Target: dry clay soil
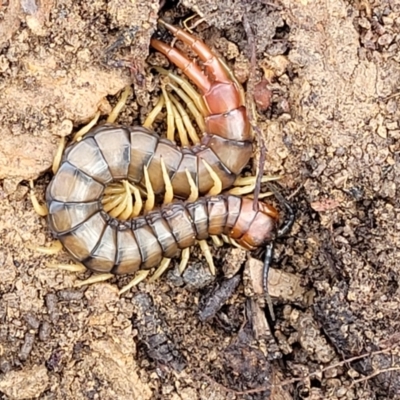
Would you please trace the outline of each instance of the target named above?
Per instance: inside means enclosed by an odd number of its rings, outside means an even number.
[[[166,2],[160,13],[158,1],[97,0],[86,2],[67,0],[9,0],[0,4],[0,399],[264,399],[400,399],[399,318],[400,231],[399,160],[400,2],[391,1],[345,1],[339,0],[223,1],[184,0],[179,4]],[[194,31],[227,61],[248,92],[256,87],[257,123],[267,146],[266,173],[285,175],[279,184],[298,212],[292,232],[278,242],[273,266],[300,279],[304,295],[301,299],[273,298],[276,317],[269,339],[248,324],[256,302],[241,281],[226,305],[209,321],[201,322],[198,314],[200,298],[215,279],[203,279],[203,285],[168,274],[155,283],[144,282],[120,298],[117,291],[129,278],[123,278],[82,288],[73,285],[84,277],[46,267],[50,262],[70,262],[66,254],[47,256],[34,251],[37,246],[49,245],[52,239],[45,220],[36,214],[29,199],[28,179],[34,179],[40,200],[51,177],[49,170],[60,136],[66,136],[91,119],[98,109],[106,116],[123,87],[133,82],[134,94],[120,117],[121,124],[142,124],[158,93],[159,83],[148,65],[166,61],[150,52],[149,40],[157,30],[158,13],[176,23],[195,13],[205,19]],[[227,247],[214,252],[220,282],[223,265],[241,262],[234,249]],[[205,275],[204,259],[194,252],[188,269]],[[105,49],[121,37],[121,47],[108,58],[121,61],[106,64]],[[251,38],[254,42],[255,65],[251,66]],[[124,60],[131,68],[117,68]]]

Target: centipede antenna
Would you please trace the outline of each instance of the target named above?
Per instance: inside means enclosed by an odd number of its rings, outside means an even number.
[[[286,221],[283,226],[279,228],[277,232],[276,237],[279,238],[283,236],[289,232],[294,223],[295,219],[295,211],[293,207],[291,205],[282,195],[277,189],[274,185],[269,182],[267,184],[268,187],[273,193],[281,205],[285,208],[287,216]]]
[[[284,199],[284,203],[283,203],[286,209],[287,214],[287,218],[285,224],[279,229],[277,233],[277,237],[281,237],[288,233],[292,227],[294,223],[295,219],[295,211],[293,207],[291,206],[289,202]]]
[[[275,314],[274,314],[272,302],[268,291],[268,277],[270,266],[272,262],[273,252],[274,248],[274,244],[275,243],[271,242],[267,244],[266,249],[263,268],[263,287],[265,298],[266,301],[268,305],[268,309],[272,320],[274,321],[275,319]]]

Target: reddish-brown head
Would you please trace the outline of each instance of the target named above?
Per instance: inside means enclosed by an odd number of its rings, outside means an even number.
[[[264,245],[273,239],[279,217],[278,212],[273,206],[266,204],[262,202],[258,202],[258,211],[253,211],[253,200],[245,198],[243,198],[240,213],[235,225],[232,229],[230,237],[235,240],[240,245],[250,250],[253,250]]]

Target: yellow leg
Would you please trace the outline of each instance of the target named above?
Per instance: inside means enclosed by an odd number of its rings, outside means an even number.
[[[125,221],[129,218],[131,217],[133,211],[132,194],[130,189],[129,182],[123,179],[122,183],[126,191],[126,206],[122,213],[119,215],[119,219],[123,221]]]
[[[55,175],[59,168],[64,150],[66,145],[66,139],[65,137],[61,137],[61,139],[59,145],[57,149],[56,154],[53,160],[52,169],[53,175],[54,173]]]
[[[110,184],[106,187],[104,191],[104,195],[109,195],[107,196],[113,195],[117,195],[122,194],[125,192],[125,188],[118,183],[116,184]]]
[[[178,268],[180,274],[182,274],[185,270],[187,266],[190,256],[190,248],[185,248],[184,250],[183,248],[181,255],[181,259],[180,264]]]
[[[182,108],[178,101],[176,99],[172,94],[169,94],[170,99],[172,103],[172,108],[178,132],[179,137],[181,144],[182,147],[188,147],[189,143],[186,129],[183,122],[183,119],[179,110],[178,107],[179,106]]]
[[[238,177],[233,184],[235,187],[229,190],[229,193],[233,195],[242,195],[251,193],[254,191],[257,180],[257,176],[252,176],[248,177]],[[262,177],[261,182],[262,183],[273,181],[281,179],[281,176],[266,176],[266,175]]]
[[[165,104],[165,100],[163,95],[161,95],[158,100],[155,107],[153,109],[149,114],[146,119],[143,125],[143,126],[147,128],[151,128],[157,116],[161,111]]]
[[[132,218],[137,217],[140,213],[142,209],[143,205],[143,202],[141,197],[140,192],[136,187],[129,183],[130,190],[133,195],[134,195],[135,199],[135,204],[132,210],[131,217]]]
[[[191,28],[188,27],[187,23],[196,17],[197,17],[197,14],[193,14],[193,15],[184,20],[183,23],[184,26],[187,31],[192,34],[193,33],[193,29],[201,23],[205,21],[206,19],[203,17],[201,18],[193,24]]]
[[[80,287],[82,286],[106,281],[116,276],[110,273],[106,273],[104,274],[98,274],[94,275],[89,278],[85,280],[80,281],[76,281],[74,285],[76,287]]]
[[[184,102],[194,117],[199,128],[202,133],[205,132],[206,128],[205,122],[203,116],[197,108],[192,99],[182,90],[177,86],[176,86],[170,82],[168,84]],[[193,143],[198,143],[200,140],[196,133],[196,138],[194,134],[192,139]],[[188,131],[190,130],[187,127]],[[189,136],[191,136],[190,133]]]
[[[218,237],[220,236],[212,235],[211,234],[211,238],[213,242],[216,247],[222,247],[223,245],[223,241]]]
[[[102,202],[104,211],[108,212],[112,217],[124,220],[138,216],[142,210],[143,204],[140,190],[132,184],[125,180],[108,186],[105,190]],[[135,197],[133,202],[132,195]]]
[[[115,209],[115,208],[120,206],[120,205],[124,200],[124,193],[121,193],[123,194],[109,196],[102,199],[102,202],[104,211],[108,213]]]
[[[222,182],[216,173],[207,162],[203,159],[202,160],[202,161],[211,177],[214,183],[214,185],[207,194],[207,195],[212,196],[220,194],[222,191]]]
[[[63,263],[57,264],[49,263],[48,262],[47,267],[53,269],[58,269],[70,272],[78,273],[82,273],[86,271],[87,270],[85,266],[79,263],[75,264],[61,264]]]
[[[119,291],[119,295],[121,295],[129,290],[133,287],[137,285],[145,279],[147,279],[146,278],[150,272],[150,270],[139,270],[135,275],[135,276],[129,284],[125,286]]]
[[[199,243],[199,244],[203,254],[204,255],[209,266],[210,271],[212,275],[216,275],[216,271],[212,255],[210,251],[210,249],[207,242],[205,240],[201,240],[197,242]]]
[[[171,99],[175,106],[177,110],[184,125],[185,131],[185,139],[187,142],[187,136],[186,132],[188,133],[191,140],[192,140],[193,144],[199,143],[200,141],[195,129],[192,124],[188,115],[185,110],[176,98],[176,97],[171,94],[170,95]],[[186,146],[185,145],[183,141],[181,137],[181,142],[182,146]],[[189,145],[188,141],[186,145]]]
[[[122,220],[121,215],[123,214],[127,207],[128,203],[131,203],[131,199],[130,192],[126,193],[126,191],[124,194],[120,196],[121,200],[119,204],[113,209],[109,211],[108,212],[109,215],[114,218],[118,218]]]
[[[170,258],[163,258],[159,266],[155,272],[151,277],[149,280],[149,282],[153,282],[159,278],[168,268],[170,264],[171,260]]]
[[[173,111],[172,104],[169,98],[166,90],[164,86],[162,86],[162,90],[163,96],[165,100],[165,104],[167,111],[167,139],[174,141],[175,137],[175,120]]]
[[[133,93],[131,86],[127,86],[123,91],[121,96],[119,100],[116,105],[111,112],[108,117],[107,120],[108,123],[114,123],[118,117],[118,116],[122,109],[125,105],[129,96],[131,96]]]
[[[144,166],[145,185],[146,187],[147,195],[147,199],[145,203],[145,211],[149,211],[153,210],[155,202],[155,197],[154,193],[149,177],[147,166]]]
[[[191,191],[190,195],[187,200],[189,202],[193,202],[197,200],[199,196],[198,186],[195,183],[190,173],[186,168],[185,171],[188,181]]]
[[[81,140],[83,136],[87,133],[96,125],[101,114],[99,110],[95,115],[93,119],[86,125],[77,132],[75,134],[73,137],[72,142],[77,142]]]
[[[201,113],[205,117],[209,115],[208,110],[202,97],[187,80],[171,72],[160,67],[153,67],[156,71],[163,75],[167,76],[178,84],[184,91],[193,101],[195,103],[196,107]]]
[[[58,253],[62,250],[62,245],[60,241],[58,240],[56,240],[52,242],[50,247],[39,246],[32,249],[43,254],[50,255],[54,255]]]
[[[238,244],[234,239],[230,238],[229,237],[225,235],[221,235],[222,238],[225,243],[232,245],[236,247],[244,250],[247,251],[247,249]]]
[[[163,204],[168,204],[172,202],[173,200],[174,194],[173,189],[169,175],[165,165],[165,163],[162,157],[160,159],[163,178],[165,185],[165,191]]]
[[[30,185],[30,199],[34,209],[38,215],[44,217],[48,215],[48,209],[46,205],[41,205],[38,200],[34,192],[34,185],[33,180],[31,180],[29,181]]]

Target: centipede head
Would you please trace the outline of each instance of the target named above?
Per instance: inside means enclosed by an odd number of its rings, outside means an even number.
[[[261,202],[258,202],[257,210],[253,210],[253,200],[244,198],[242,201],[241,211],[233,231],[232,237],[242,246],[250,250],[253,250],[264,245],[273,240],[276,234],[279,218],[278,212],[272,205]]]

